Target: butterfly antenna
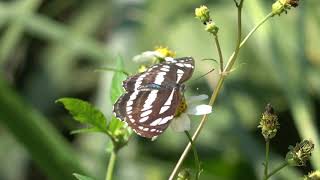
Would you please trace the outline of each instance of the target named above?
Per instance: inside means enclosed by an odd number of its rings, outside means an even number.
[[[196,80],[198,80],[204,77],[214,71],[215,69],[214,68],[212,69],[206,73],[195,79]]]

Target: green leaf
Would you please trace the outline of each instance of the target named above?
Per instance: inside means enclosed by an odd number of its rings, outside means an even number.
[[[119,98],[124,91],[123,92],[122,82],[127,76],[122,72],[121,72],[117,71],[119,72],[114,72],[114,74],[112,80],[111,97],[112,104],[113,103],[115,103],[118,98]],[[114,69],[124,69],[123,61],[122,57],[119,56],[117,60],[116,68]]]
[[[82,133],[97,132],[104,132],[105,134],[105,131],[101,131],[101,130],[95,127],[91,127],[93,128],[84,128],[71,131],[71,134],[78,134]]]
[[[102,112],[95,108],[94,106],[87,102],[79,99],[73,98],[62,98],[55,101],[62,103],[67,110],[68,110],[75,120],[79,121],[80,123],[89,124],[93,126],[102,131],[106,131],[107,129],[107,121],[105,117]]]
[[[108,131],[112,134],[113,134],[117,131],[116,130],[124,126],[124,122],[121,121],[113,116],[110,123],[109,123],[108,127]]]
[[[73,177],[74,176],[79,180],[95,180],[93,178],[82,175],[81,174],[73,173]]]

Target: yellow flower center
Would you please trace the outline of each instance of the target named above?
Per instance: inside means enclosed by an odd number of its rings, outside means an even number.
[[[177,108],[175,115],[175,117],[179,117],[182,113],[184,113],[187,108],[187,104],[185,98],[183,97],[181,102]]]
[[[156,51],[160,53],[165,57],[175,57],[176,55],[176,53],[172,51],[167,47],[166,47],[158,46],[160,47],[156,47],[155,50]]]

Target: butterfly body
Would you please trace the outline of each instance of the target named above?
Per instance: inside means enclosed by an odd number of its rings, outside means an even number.
[[[192,57],[185,57],[176,59],[170,58],[163,62],[152,66],[144,72],[127,78],[123,83],[123,86],[126,91],[117,101],[114,105],[114,112],[116,117],[127,123],[138,135],[149,138],[152,138],[161,134],[168,126],[170,122],[174,117],[178,108],[184,99],[183,93],[185,86],[183,83],[191,77],[194,69],[194,61]]]

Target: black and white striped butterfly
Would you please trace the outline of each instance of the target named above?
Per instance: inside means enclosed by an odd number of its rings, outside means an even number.
[[[121,96],[114,105],[113,110],[117,118],[118,118],[124,121],[139,135],[148,138],[152,138],[161,134],[168,126],[170,122],[175,116],[177,109],[184,99],[183,93],[184,89],[184,82],[188,80],[192,76],[194,69],[194,59],[191,57],[185,57],[181,58],[166,58],[166,61],[152,66],[144,72],[127,78],[123,83],[123,87],[127,92]]]

